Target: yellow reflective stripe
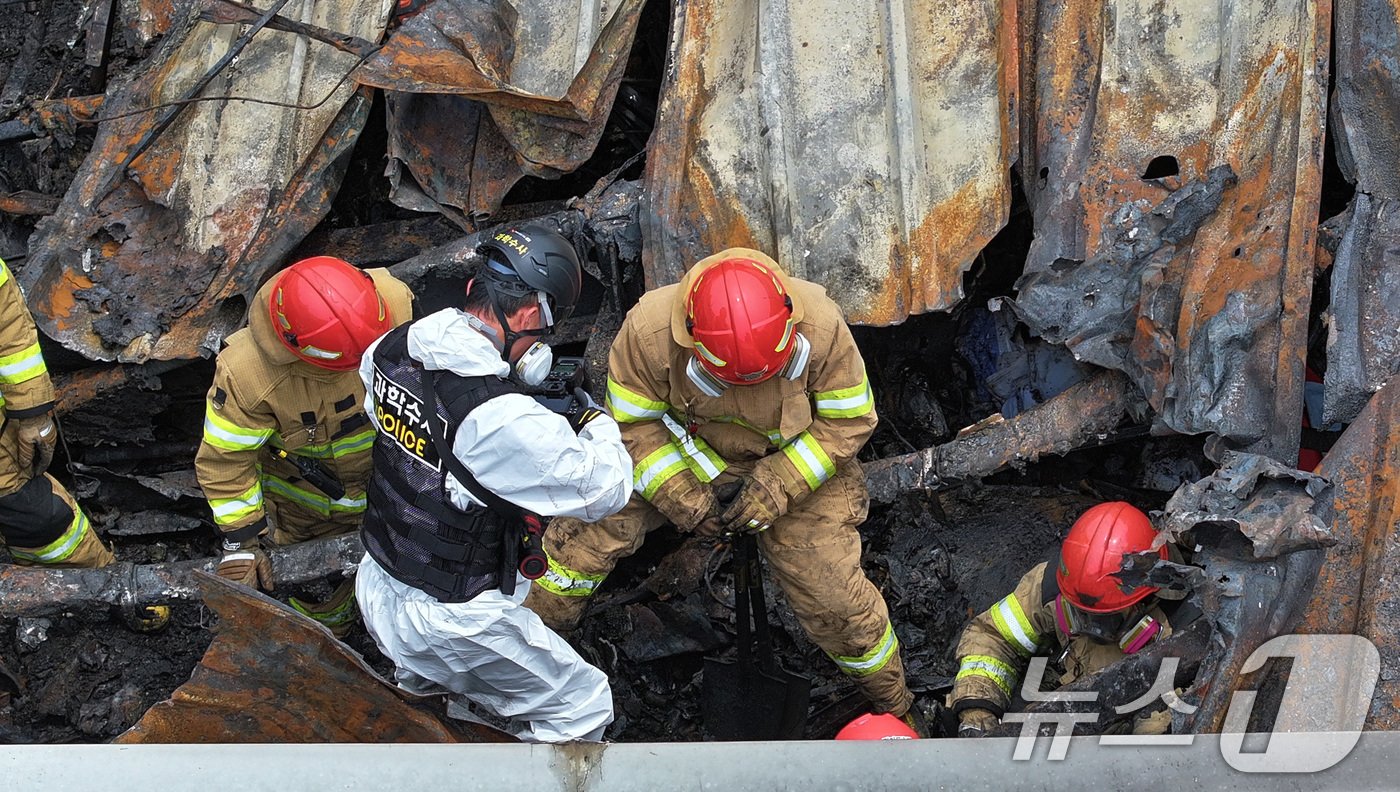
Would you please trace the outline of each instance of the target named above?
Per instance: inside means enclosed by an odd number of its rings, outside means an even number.
[[[548,566],[546,573],[534,582],[545,590],[560,596],[568,596],[579,597],[592,595],[606,576],[602,574],[591,574],[579,572],[564,566],[547,554]]]
[[[608,376],[606,400],[607,406],[613,418],[620,423],[626,423],[657,419],[666,414],[669,407],[667,403],[649,399],[625,388]]]
[[[874,407],[873,394],[870,387],[868,376],[863,375],[861,383],[853,387],[814,393],[815,411],[818,416],[829,418],[853,418],[868,414]]]
[[[16,353],[0,357],[0,383],[9,384],[19,384],[43,374],[47,371],[39,346],[37,342]]]
[[[90,530],[88,519],[81,509],[75,507],[73,518],[65,532],[56,540],[40,548],[27,551],[11,548],[12,555],[17,558],[33,562],[48,564],[60,563],[70,558],[81,542],[86,532]]]
[[[353,592],[347,599],[329,612],[321,613],[313,613],[295,597],[289,597],[289,604],[296,610],[306,616],[328,627],[338,627],[353,621],[358,612],[356,599]]]
[[[263,487],[269,494],[277,495],[296,502],[314,510],[322,515],[327,516],[334,512],[351,513],[363,512],[367,507],[367,496],[361,495],[353,497],[349,495],[333,501],[320,492],[304,489],[275,476],[263,475]]]
[[[341,438],[329,443],[302,446],[288,452],[296,455],[315,459],[338,458],[368,450],[372,446],[376,431],[371,427],[361,432]],[[269,441],[276,447],[287,450],[280,436],[272,436]]]
[[[214,409],[212,403],[206,402],[206,416],[203,440],[210,445],[224,450],[235,451],[244,451],[258,449],[272,436],[274,430],[241,427],[227,420]]]
[[[5,401],[3,394],[4,393],[0,393],[0,408],[3,408]]]
[[[1037,651],[1040,638],[1029,621],[1014,594],[1007,596],[992,608],[991,613],[994,622],[1003,639],[1015,647],[1023,656],[1029,656]]]
[[[669,442],[643,459],[634,469],[634,490],[649,502],[663,483],[688,468],[681,452],[674,443]]]
[[[257,483],[234,498],[210,498],[208,502],[217,525],[228,525],[239,521],[261,510],[263,505],[263,497],[261,484]]]
[[[1013,668],[995,657],[980,655],[967,655],[962,660],[955,681],[968,677],[984,677],[994,682],[1007,696],[1011,696],[1017,673]]]
[[[375,436],[375,431],[372,427],[359,433],[340,438],[332,443],[331,454],[334,459],[366,451],[372,447]]]
[[[719,476],[728,466],[725,462],[703,439],[692,435],[671,416],[667,414],[662,416],[662,422],[675,438],[675,443],[684,456],[687,464],[701,482],[709,483]]]
[[[2,286],[10,279],[10,273],[7,266],[4,261],[0,258],[0,286]]]
[[[860,656],[850,657],[828,654],[845,674],[856,677],[864,677],[876,673],[885,667],[898,648],[898,642],[891,623],[887,622],[886,630],[875,648]]]
[[[812,435],[805,431],[790,443],[783,446],[782,451],[794,465],[806,481],[810,489],[815,491],[835,474],[835,465]]]

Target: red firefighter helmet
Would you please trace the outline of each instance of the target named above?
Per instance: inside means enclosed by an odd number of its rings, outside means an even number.
[[[918,739],[918,734],[901,719],[889,713],[879,714],[867,713],[856,718],[841,729],[834,738],[838,740],[891,740]]]
[[[1130,589],[1117,578],[1124,555],[1150,550],[1156,532],[1146,514],[1130,504],[1122,501],[1103,503],[1088,509],[1074,524],[1062,543],[1056,577],[1061,594],[1075,607],[1089,613],[1111,613],[1125,609],[1158,591],[1157,587],[1145,586]],[[1163,545],[1158,552],[1163,559],[1168,558],[1167,548]]]
[[[296,262],[279,275],[271,293],[268,307],[274,331],[282,343],[300,359],[322,368],[339,371],[357,369],[363,353],[370,344],[394,327],[388,306],[377,292],[372,279],[367,273],[338,258],[319,256]]]
[[[794,329],[792,301],[777,274],[766,265],[749,258],[737,257],[723,260],[696,276],[685,297],[686,327],[695,342],[694,352],[701,366],[721,381],[735,385],[755,384],[764,381],[780,371],[792,355]]]

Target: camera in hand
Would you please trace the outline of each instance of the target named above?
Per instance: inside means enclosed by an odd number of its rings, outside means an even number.
[[[579,413],[583,407],[573,393],[577,387],[587,390],[588,382],[585,359],[581,357],[558,357],[547,377],[535,391],[530,393],[538,402],[553,412],[566,417]]]

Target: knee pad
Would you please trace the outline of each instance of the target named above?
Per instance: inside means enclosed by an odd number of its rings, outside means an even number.
[[[0,534],[8,545],[15,547],[42,547],[55,541],[69,528],[75,516],[71,507],[55,493],[47,476],[39,475],[32,479],[17,491],[0,498]]]

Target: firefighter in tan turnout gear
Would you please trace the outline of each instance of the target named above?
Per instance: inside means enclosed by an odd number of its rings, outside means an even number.
[[[678,284],[650,291],[628,314],[610,351],[607,402],[634,462],[634,493],[626,509],[592,525],[575,519],[555,519],[544,536],[549,568],[526,601],[554,629],[572,630],[593,593],[618,560],[637,551],[649,531],[669,521],[682,531],[716,538],[735,531],[757,531],[761,550],[805,631],[880,710],[904,717],[912,705],[897,641],[882,595],[861,571],[859,526],[867,516],[868,494],[856,456],[878,422],[863,360],[837,305],[816,285],[784,275],[771,257],[754,250],[733,247],[699,262]]]
[[[1030,658],[1041,654],[1056,657],[1064,672],[1058,678],[1062,685],[1096,672],[1170,634],[1172,620],[1180,627],[1200,614],[1191,604],[1160,600],[1156,587],[1127,587],[1117,578],[1124,554],[1150,551],[1156,532],[1146,514],[1126,502],[1108,502],[1089,508],[1073,525],[1055,556],[1024,574],[1014,591],[971,621],[962,634],[956,652],[960,664],[949,702],[958,717],[960,736],[980,736],[998,725],[1020,684],[1021,676]],[[1140,734],[1161,733],[1169,723],[1164,710],[1134,723],[1133,730]],[[1166,545],[1157,552],[1166,559],[1171,551]]]
[[[39,345],[36,327],[16,281],[5,263],[0,260],[0,415],[4,418],[0,436],[0,533],[15,562],[22,565],[36,564],[52,567],[101,567],[114,562],[114,556],[92,529],[85,514],[70,493],[46,471],[57,444],[57,430],[52,417],[55,395]]]
[[[217,358],[215,377],[207,398],[203,439],[196,460],[197,475],[223,539],[224,554],[217,570],[220,576],[269,591],[272,587],[270,563],[262,548],[262,537],[277,546],[358,530],[364,511],[374,429],[364,411],[364,388],[357,373],[362,354],[371,343],[396,326],[412,319],[412,292],[383,269],[363,271],[337,258],[315,257],[294,263],[257,292],[249,312],[249,326],[231,336]],[[323,604],[292,601],[292,605],[341,635],[357,616],[351,580],[345,580]]]

